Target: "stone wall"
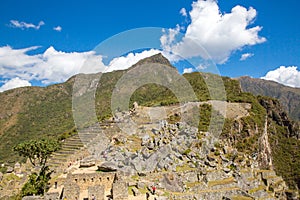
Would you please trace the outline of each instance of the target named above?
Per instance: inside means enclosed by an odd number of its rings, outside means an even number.
[[[78,174],[68,174],[67,178],[66,179],[65,184],[67,183],[76,184],[80,186],[80,190],[87,190],[90,186],[103,185],[105,186],[105,190],[109,190],[112,188],[113,180],[114,182],[115,173],[106,173],[98,172],[100,173],[96,173]]]
[[[80,191],[80,187],[75,183],[73,183],[69,182],[64,185],[63,193],[63,197],[67,199],[73,199],[75,200],[76,198],[79,199]]]
[[[113,183],[113,199],[116,200],[128,200],[128,184],[126,182],[120,181],[116,181],[118,182]]]
[[[104,190],[105,186],[103,185],[97,185],[95,186],[90,186],[88,189],[88,195],[89,199],[92,199],[92,196],[96,197],[95,198],[95,199],[100,200],[104,200],[105,194],[105,188]]]

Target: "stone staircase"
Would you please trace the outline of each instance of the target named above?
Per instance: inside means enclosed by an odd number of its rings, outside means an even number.
[[[61,172],[62,170],[67,168],[69,164],[80,160],[89,154],[87,147],[91,144],[92,144],[99,134],[103,129],[103,127],[102,127],[97,124],[98,125],[95,125],[80,131],[80,134],[77,134],[72,136],[68,138],[63,141],[61,149],[51,155],[48,162],[50,168],[56,171],[57,172]]]

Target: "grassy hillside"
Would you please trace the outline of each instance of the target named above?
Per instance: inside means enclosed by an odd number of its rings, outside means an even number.
[[[248,77],[240,77],[239,80],[241,84],[242,90],[246,92],[250,92],[256,95],[268,96],[274,98],[278,99],[285,110],[293,120],[300,121],[300,89],[298,88],[294,88],[290,87],[271,81],[264,80],[260,79],[255,79]]]
[[[18,157],[12,150],[13,146],[23,141],[31,139],[50,137],[51,138],[60,138],[64,132],[68,132],[73,130],[74,126],[71,109],[72,104],[71,103],[72,82],[65,82],[67,83],[52,86],[45,88],[31,87],[21,88],[4,92],[0,94],[0,101],[4,108],[0,111],[2,116],[1,123],[0,144],[1,153],[0,154],[0,162],[14,162]]]

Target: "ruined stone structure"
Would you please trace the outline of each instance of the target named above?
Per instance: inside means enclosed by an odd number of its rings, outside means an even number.
[[[112,187],[114,181],[115,173],[110,173],[94,172],[96,173],[78,174],[68,174],[67,178],[65,179],[64,186],[63,194],[62,196],[67,198],[68,199],[82,199],[86,198],[91,199],[92,194],[93,195],[98,199],[104,199],[105,193],[105,191],[109,191],[113,188]]]

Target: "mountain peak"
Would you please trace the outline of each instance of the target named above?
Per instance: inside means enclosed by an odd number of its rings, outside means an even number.
[[[159,53],[157,54],[156,54],[152,56],[142,59],[134,65],[131,67],[134,67],[138,65],[153,63],[155,63],[169,66],[173,68],[175,67],[173,66],[172,65],[169,60],[160,53]]]

